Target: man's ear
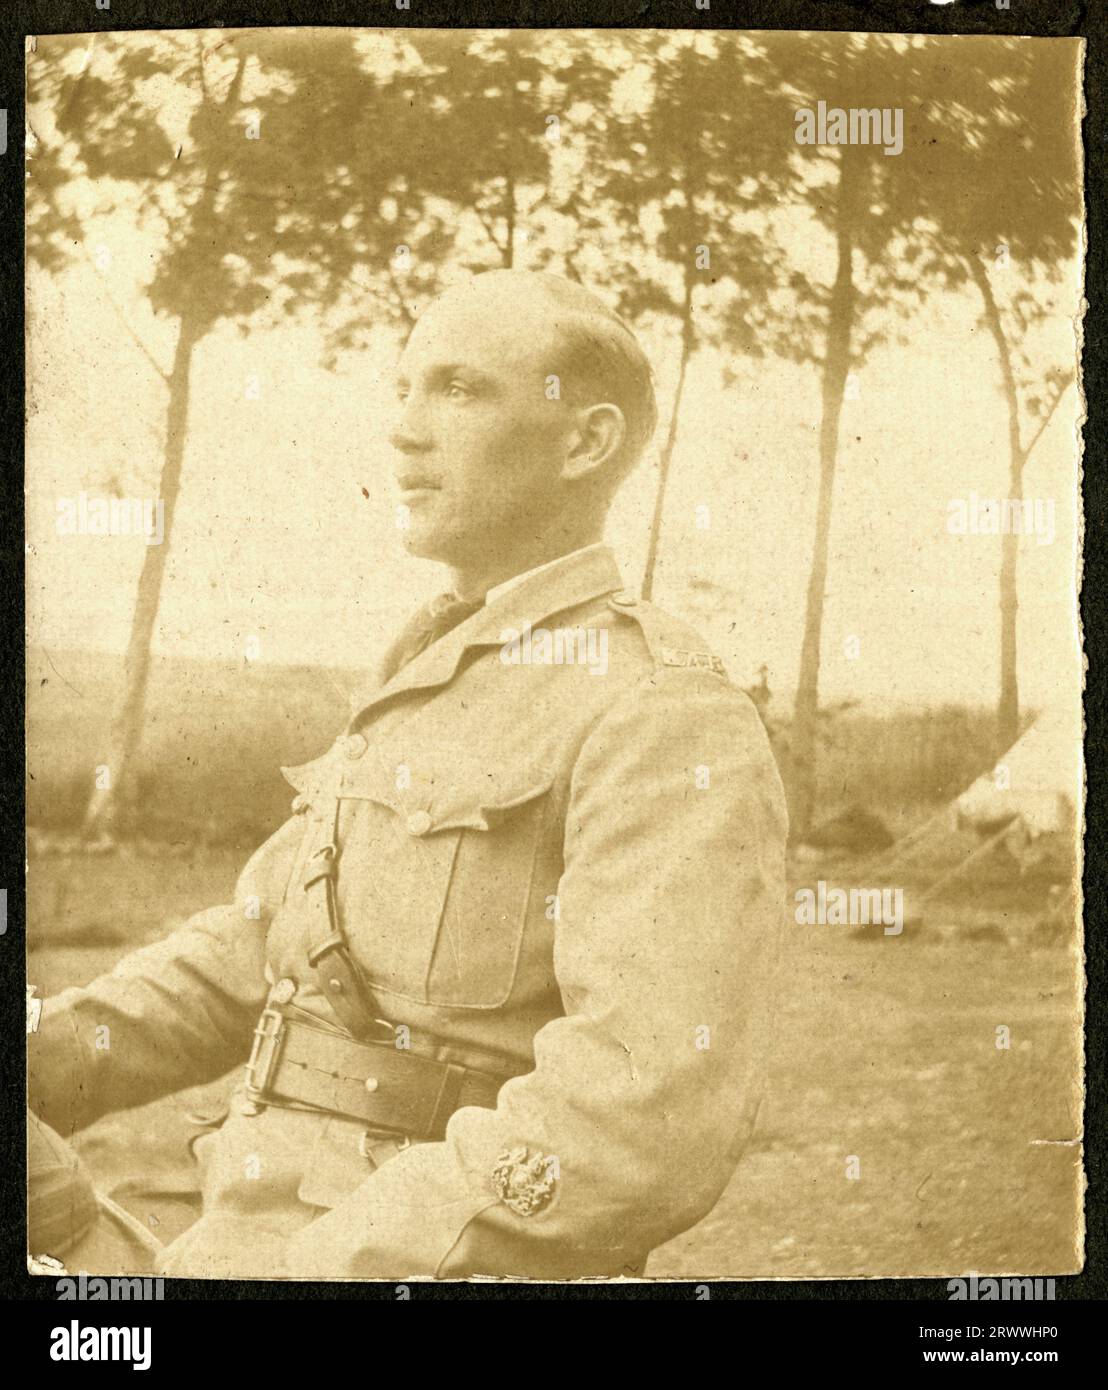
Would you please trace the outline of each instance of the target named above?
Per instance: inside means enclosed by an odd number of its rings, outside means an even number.
[[[622,446],[626,436],[626,422],[622,411],[615,404],[604,403],[579,408],[576,413],[576,427],[571,433],[569,450],[562,468],[562,478],[568,481],[577,481],[599,473],[609,467]]]

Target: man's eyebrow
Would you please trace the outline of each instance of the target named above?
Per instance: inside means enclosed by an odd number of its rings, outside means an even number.
[[[431,378],[438,381],[447,380],[454,376],[462,376],[476,384],[492,387],[497,386],[497,378],[479,368],[463,363],[445,363],[433,366],[428,373]]]
[[[477,387],[493,390],[498,388],[499,378],[476,367],[461,363],[442,363],[433,365],[427,369],[426,376],[433,383],[438,384],[460,375]],[[407,374],[398,372],[394,378],[394,386],[398,389],[409,389],[411,384]]]

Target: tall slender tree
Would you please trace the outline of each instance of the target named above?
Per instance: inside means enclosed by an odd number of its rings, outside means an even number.
[[[162,369],[146,345],[142,348],[166,383],[164,446],[157,487],[166,515],[164,543],[145,548],[126,654],[122,698],[113,721],[107,758],[111,784],[95,791],[88,806],[88,829],[110,835],[134,804],[136,759],[143,720],[150,656],[185,457],[196,348],[225,320],[244,327],[271,303],[289,308],[312,297],[333,301],[358,269],[367,269],[361,292],[397,313],[401,308],[387,272],[394,249],[386,218],[361,217],[346,235],[336,235],[356,176],[381,199],[401,175],[402,156],[385,140],[353,151],[350,136],[373,108],[380,117],[400,99],[368,70],[356,38],[343,32],[295,44],[288,31],[250,31],[118,35],[90,50],[71,40],[40,40],[29,71],[29,110],[36,140],[28,191],[29,256],[47,271],[60,271],[90,233],[75,191],[91,186],[116,215],[152,233],[160,249],[146,291],[156,312],[177,324],[172,360]],[[159,120],[167,88],[185,101],[186,116],[179,132]]]
[[[611,291],[623,312],[640,323],[660,318],[672,325],[676,359],[675,384],[662,437],[642,588],[649,598],[655,583],[672,460],[679,435],[689,365],[697,349],[714,344],[733,354],[756,355],[763,350],[765,322],[774,312],[768,299],[783,273],[784,255],[768,236],[767,212],[785,195],[796,175],[781,147],[791,123],[778,72],[761,37],[682,32],[659,43],[644,35],[620,36],[596,55],[614,70],[612,98],[588,125],[583,173],[571,188],[565,207],[578,224],[577,249],[570,266]],[[629,61],[634,81],[620,85]]]
[[[903,335],[903,324],[928,293],[977,285],[998,353],[1010,414],[1020,409],[1010,370],[1011,337],[998,338],[1000,320],[980,254],[983,248],[1010,247],[1024,280],[1055,280],[1073,253],[1075,45],[994,38],[973,39],[975,61],[952,69],[942,41],[921,36],[813,35],[788,78],[799,108],[901,112],[903,152],[886,156],[882,145],[796,146],[795,158],[808,166],[807,202],[835,246],[833,280],[825,287],[798,288],[803,315],[778,350],[818,363],[821,376],[820,482],[796,701],[790,740],[790,785],[794,831],[805,832],[813,813],[822,624],[842,405],[850,372],[860,370],[875,344]],[[1002,745],[1014,739],[1018,721],[1015,618],[1017,537],[1005,537],[1001,574],[1001,686],[997,732]],[[1062,382],[1057,364],[1032,366],[1026,359],[1029,378],[1041,384],[1023,392],[1024,408],[1044,420],[1057,403]],[[1019,426],[1010,424],[1011,482],[1015,494],[1035,434],[1022,446]],[[1026,291],[1014,302],[1026,328],[1050,309]]]

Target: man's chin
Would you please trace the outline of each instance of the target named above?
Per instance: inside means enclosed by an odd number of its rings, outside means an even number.
[[[435,528],[419,524],[413,519],[411,525],[401,532],[402,543],[407,553],[413,557],[436,561],[445,561],[449,546],[446,538],[438,534]]]

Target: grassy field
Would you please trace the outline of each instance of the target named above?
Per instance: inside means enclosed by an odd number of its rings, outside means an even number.
[[[262,839],[286,814],[290,793],[278,767],[306,761],[326,750],[347,721],[349,696],[365,678],[362,671],[153,657],[137,776],[141,817],[131,828],[134,833],[168,841],[198,838],[210,846],[249,845]],[[993,763],[995,718],[989,710],[954,707],[877,714],[858,709],[828,713],[821,721],[816,753],[816,798],[820,819],[854,803],[886,817],[952,799]],[[121,697],[121,660],[112,655],[33,648],[28,652],[28,821],[40,831],[65,832],[78,827],[92,790],[96,767],[108,759],[108,716]],[[777,696],[764,715],[787,780],[789,763],[789,700]]]
[[[990,907],[947,902],[898,937],[852,935],[847,927],[797,927],[790,931],[774,1063],[754,1140],[720,1204],[704,1222],[654,1254],[650,1272],[659,1277],[815,1278],[978,1273],[1060,1274],[1074,1269],[1080,1185],[1080,1104],[1072,1080],[1079,1068],[1078,973],[1072,942],[1042,924],[1038,903],[1010,891]],[[28,977],[44,995],[94,977],[125,950],[161,934],[167,922],[227,897],[241,860],[236,854],[31,859],[29,896],[33,949]],[[184,1228],[195,1209],[188,1141],[197,1128],[188,1115],[217,1108],[220,1087],[206,1087],[100,1123],[81,1137],[81,1148],[102,1182],[167,1240]],[[158,1173],[154,1195],[136,1196],[137,1178]],[[995,1046],[1000,1024],[1010,1030],[1010,1049]],[[857,1158],[857,1179],[846,1176],[849,1158]]]

